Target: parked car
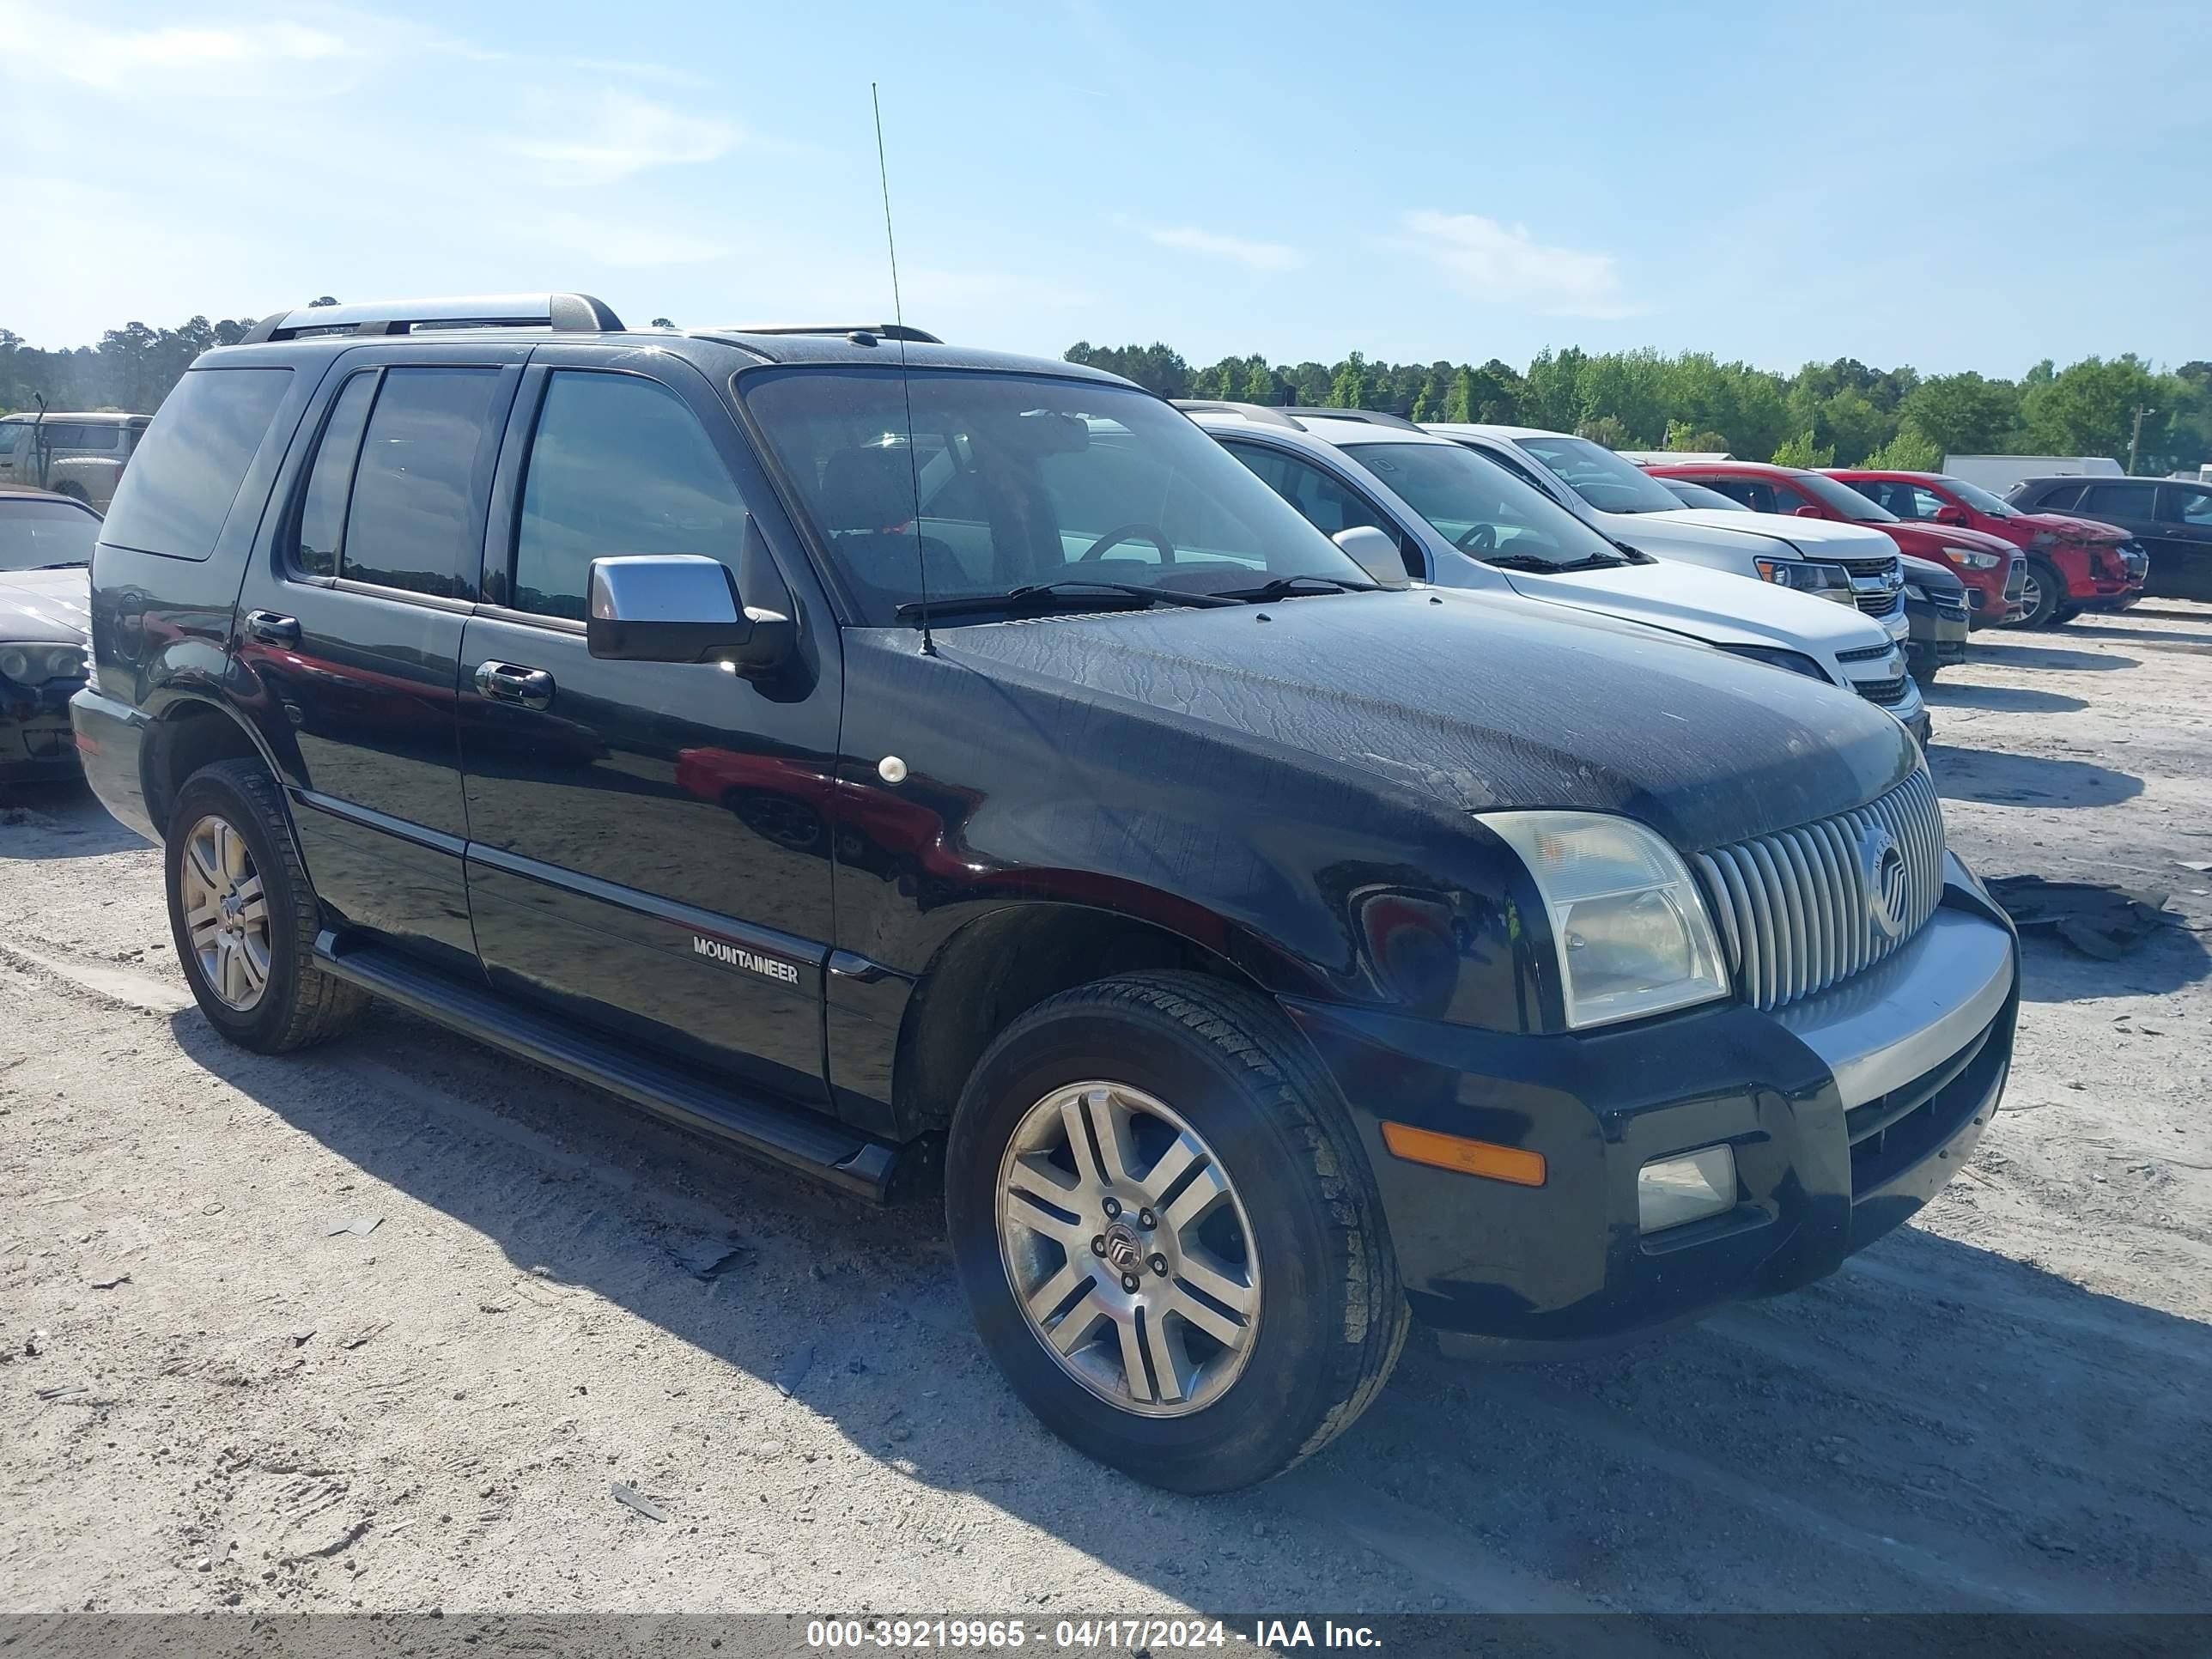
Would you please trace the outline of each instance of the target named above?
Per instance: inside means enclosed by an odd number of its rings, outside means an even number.
[[[630,331],[599,301],[561,295],[279,312],[183,375],[127,476],[94,557],[95,682],[72,705],[94,787],[122,820],[161,837],[173,937],[199,1009],[234,1043],[276,1054],[337,1034],[376,994],[867,1199],[940,1180],[953,1261],[988,1351],[1040,1419],[1087,1453],[1163,1486],[1218,1490],[1268,1476],[1334,1437],[1375,1397],[1413,1316],[1445,1332],[1535,1346],[1622,1336],[1814,1279],[1916,1211],[1963,1164],[1995,1110],[2014,1048],[2017,941],[2002,913],[1951,853],[1925,763],[1893,718],[1831,685],[1549,603],[1382,586],[1184,416],[1123,380],[1072,365],[947,347],[917,330]],[[296,653],[362,678],[401,719],[325,730],[261,688]],[[597,733],[605,762],[532,763],[529,734],[549,719]],[[768,787],[828,820],[824,836],[728,798]],[[894,854],[848,860],[846,826]]]
[[[1573,435],[1519,427],[1431,423],[1425,428],[1469,446],[1527,477],[1587,518],[1610,538],[1659,557],[1685,560],[1855,605],[1883,624],[1901,646],[1909,635],[1896,545],[1876,532],[1840,523],[1808,520],[1744,524],[1730,514],[1684,507],[1648,473],[1600,444]]]
[[[1923,687],[1932,684],[1941,669],[1966,660],[1971,611],[1966,585],[1949,568],[1931,560],[1900,555],[1905,580],[1904,594],[1911,635],[1906,653],[1912,678]],[[1666,477],[1661,482],[1685,507],[1750,514],[1752,508],[1688,478]]]
[[[2141,598],[2150,561],[2146,550],[2124,530],[2084,519],[2061,516],[2047,512],[2025,513],[1972,483],[1943,475],[1849,469],[1832,474],[1907,523],[1929,525],[1944,536],[1969,529],[1997,538],[2020,549],[2027,570],[2022,589],[2026,626],[2063,623],[2086,610],[2124,610]]]
[[[2141,547],[2146,568],[2140,592],[2166,598],[2212,601],[2212,483],[2123,478],[2036,477],[2017,483],[2004,499],[2007,507],[2043,522],[2063,514],[2067,523],[2083,519],[2113,526]]]
[[[0,486],[49,489],[100,510],[105,510],[151,417],[112,411],[0,415]]]
[[[74,500],[51,493],[0,487],[0,785],[66,777],[78,771],[78,759],[69,717],[69,700],[85,683],[88,625],[87,574],[100,524],[100,516]]]
[[[2023,568],[2011,543],[1968,528],[1923,526],[1901,520],[1863,495],[1817,471],[1754,462],[1730,461],[1717,463],[1683,463],[1650,469],[1659,480],[1686,480],[1705,485],[1760,514],[1779,514],[1809,522],[1847,523],[1885,535],[1902,555],[1939,561],[1952,568],[1968,586],[1974,626],[1988,626],[2018,619],[2025,614]]]
[[[1543,491],[1474,450],[1407,424],[1288,412],[1250,404],[1191,402],[1179,405],[1325,534],[1350,539],[1364,530],[1389,539],[1388,559],[1419,580],[1489,593],[1513,593],[1651,625],[1854,690],[1887,708],[1925,743],[1930,720],[1899,647],[1886,629],[1854,610],[1679,561],[1662,561],[1611,541]]]

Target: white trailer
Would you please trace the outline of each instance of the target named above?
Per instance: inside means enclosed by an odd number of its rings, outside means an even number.
[[[2037,455],[1946,455],[1942,473],[1982,487],[2000,496],[2025,478],[2059,476],[2121,477],[2125,471],[2117,460],[2105,457]]]

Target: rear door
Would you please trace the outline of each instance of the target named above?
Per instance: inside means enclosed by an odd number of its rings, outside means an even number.
[[[2212,486],[2167,482],[2159,485],[2154,541],[2148,544],[2152,563],[2147,592],[2172,597],[2212,601]]]
[[[233,679],[282,770],[317,895],[345,923],[474,975],[477,964],[462,860],[466,835],[454,706],[462,630],[477,592],[486,512],[501,434],[529,348],[430,345],[393,356],[343,355],[328,374],[276,494],[283,508],[264,555],[252,562],[240,598]]]
[[[750,450],[705,376],[675,359],[572,345],[539,347],[526,380],[503,457],[484,578],[488,600],[465,626],[461,726],[471,844],[467,873],[482,961],[500,988],[761,1087],[826,1107],[821,997],[832,928],[830,805],[842,679],[834,626],[799,617],[807,665],[761,685],[714,665],[599,660],[589,656],[584,627],[590,561],[618,555],[703,554],[731,566],[746,604],[797,614],[777,562],[803,556]]]

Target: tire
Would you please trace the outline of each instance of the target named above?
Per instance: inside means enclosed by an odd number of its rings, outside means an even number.
[[[2051,620],[2053,626],[2063,625],[2075,620],[2083,614],[2084,607],[2079,605],[2069,605],[2058,608],[2053,614]]]
[[[255,762],[231,759],[196,772],[179,791],[164,846],[165,878],[173,938],[196,1001],[218,1033],[234,1043],[264,1054],[288,1052],[334,1037],[355,1022],[368,1001],[366,994],[315,969],[313,952],[319,908],[293,842],[281,795],[267,772]],[[197,901],[228,880],[236,911],[215,908],[224,927],[235,927],[239,943],[218,942],[212,969],[203,958],[209,935],[194,939],[194,914],[210,913]],[[222,829],[236,836],[236,847],[221,838]],[[208,880],[210,852],[216,881]],[[258,921],[259,950],[251,949]]]
[[[1083,1453],[1153,1486],[1193,1493],[1231,1490],[1273,1477],[1327,1443],[1362,1414],[1393,1369],[1408,1328],[1408,1311],[1372,1173],[1335,1086],[1273,1004],[1249,992],[1194,974],[1163,973],[1100,981],[1053,997],[1024,1014],[994,1041],[969,1079],[945,1146],[947,1216],[959,1276],[981,1339],[1018,1395],[1048,1427]],[[1102,1125],[1127,1107],[1129,1124],[1116,1161],[1125,1179],[1086,1188],[1070,1140],[1048,1155],[1029,1138],[1086,1118]],[[1043,1158],[1045,1176],[1071,1194],[1062,1217],[1029,1201]],[[1095,1333],[1063,1359],[1050,1343],[1087,1319]],[[1042,1298],[1046,1317],[1033,1321],[1017,1278]],[[1210,1317],[1191,1285],[1223,1289]],[[1150,1308],[1146,1325],[1102,1310]],[[1117,1186],[1133,1194],[1133,1210],[1108,1202]],[[1160,1178],[1170,1158],[1186,1159],[1181,1178]],[[1146,1374],[1133,1389],[1127,1361],[1133,1351]],[[1076,1119],[1054,1107],[1060,1095],[1072,1097]]]
[[[2043,628],[2056,625],[2067,589],[2064,576],[2047,559],[2031,556],[2027,561],[2029,609],[2015,625],[2025,628]]]

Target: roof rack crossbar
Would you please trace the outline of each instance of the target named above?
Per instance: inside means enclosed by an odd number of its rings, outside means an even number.
[[[1310,418],[1354,421],[1412,430],[1420,430],[1416,423],[1404,417],[1384,411],[1365,410],[1294,405],[1286,407],[1285,413]]]
[[[1188,413],[1207,412],[1233,413],[1259,422],[1304,431],[1304,424],[1283,409],[1241,401],[1208,399],[1170,399],[1173,406]]]
[[[568,293],[438,298],[300,307],[260,319],[240,341],[249,344],[330,334],[399,335],[440,328],[540,327],[560,332],[618,331],[624,327],[620,319],[605,302],[591,295]]]
[[[883,339],[926,344],[943,344],[940,337],[915,327],[895,323],[860,323],[840,325],[733,325],[720,331],[769,336],[848,336],[865,333]]]

